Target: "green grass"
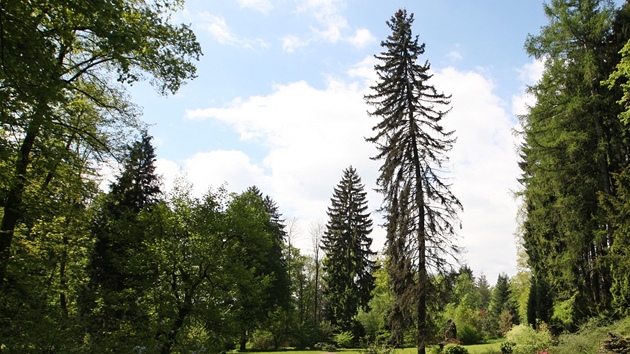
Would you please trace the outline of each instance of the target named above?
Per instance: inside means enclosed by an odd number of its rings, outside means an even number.
[[[469,354],[484,354],[492,352],[493,353],[500,352],[500,346],[503,341],[492,341],[487,344],[483,344],[463,346],[469,350]],[[279,351],[275,352],[271,351],[259,352],[247,352],[247,354],[315,354],[326,353],[326,352],[317,350],[303,351],[299,351],[287,350],[285,351]],[[402,349],[398,349],[394,352],[397,354],[417,354],[417,348],[404,348]],[[361,354],[363,350],[361,349],[340,349],[335,353],[346,354]]]
[[[502,341],[494,341],[488,344],[484,344],[465,346],[468,350],[470,354],[482,354],[492,352],[500,352],[500,348]]]

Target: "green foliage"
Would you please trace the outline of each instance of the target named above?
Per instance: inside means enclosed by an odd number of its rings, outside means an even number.
[[[576,302],[577,294],[564,301],[559,301],[554,304],[553,311],[552,320],[562,324],[568,328],[573,328],[576,324],[577,320],[576,315]]]
[[[468,307],[463,303],[456,305],[453,303],[448,304],[444,312],[444,316],[453,320],[457,327],[457,339],[460,343],[468,345],[480,343],[483,339],[479,326],[479,318],[480,314],[478,310]],[[440,334],[442,341],[444,338],[443,330]]]
[[[492,323],[494,334],[502,336],[511,328],[511,325],[517,323],[518,319],[518,315],[516,305],[513,301],[509,278],[506,274],[500,274],[497,279],[497,282],[492,292],[492,296],[489,308],[489,313]],[[511,323],[501,323],[501,316],[504,312],[508,313],[503,315],[503,322],[509,317]]]
[[[445,354],[468,354],[469,352],[466,348],[460,345],[456,344],[448,344],[443,348],[442,353]]]
[[[128,261],[110,268],[122,275],[117,293],[100,297],[120,301],[120,305],[110,302],[89,307],[91,313],[86,317],[81,297],[94,273],[86,269],[93,245],[89,228],[95,218],[91,203],[97,204],[97,167],[104,159],[119,158],[132,132],[140,126],[138,108],[127,99],[123,85],[144,78],[150,79],[161,93],[174,92],[187,80],[195,76],[194,62],[202,53],[190,27],[170,23],[178,1],[126,1],[86,2],[47,0],[22,1],[6,0],[1,5],[2,20],[1,33],[3,54],[0,58],[0,95],[2,124],[0,138],[0,309],[0,347],[15,352],[88,352],[97,339],[85,333],[95,328],[94,315],[109,309],[122,343],[145,340],[144,333],[135,333],[136,324],[146,319],[139,315],[124,321],[116,321],[125,315],[143,313],[145,304],[136,297],[138,289],[126,285],[153,280],[149,271],[144,280],[127,276],[142,268],[141,255],[145,250],[142,243],[129,242],[136,247],[123,248],[114,263],[128,255]],[[120,236],[131,224],[121,217],[107,225]],[[138,229],[131,227],[127,235],[137,241]],[[108,327],[103,335],[115,344],[116,340]],[[116,282],[113,276],[108,281]]]
[[[334,344],[329,343],[325,342],[320,342],[314,345],[315,350],[316,349],[328,352],[335,352],[338,350],[337,349]]]
[[[251,349],[256,350],[267,350],[276,349],[274,340],[273,335],[270,331],[262,330],[256,330],[253,335],[251,342]]]
[[[622,172],[614,176],[615,180],[615,185],[618,192],[618,196],[601,196],[601,199],[607,212],[608,216],[615,228],[614,236],[615,236],[611,249],[610,255],[611,263],[615,265],[612,270],[613,283],[611,287],[611,291],[616,311],[621,315],[625,316],[630,315],[630,223],[630,166],[627,166]]]
[[[386,270],[378,261],[376,269],[373,274],[375,281],[375,286],[372,292],[372,297],[368,305],[371,311],[360,310],[356,318],[365,330],[367,341],[372,343],[381,344],[386,343],[390,336],[390,334],[386,327],[386,318],[393,301],[391,291],[389,287],[389,278]]]
[[[173,25],[169,22],[176,3],[168,0],[153,2],[125,0],[92,4],[62,1],[28,1],[10,0],[3,3],[2,9],[3,17],[15,20],[3,21],[2,32],[2,48],[5,53],[0,60],[0,64],[4,69],[0,74],[0,101],[10,103],[2,106],[3,128],[13,133],[0,136],[2,146],[11,148],[3,152],[8,162],[0,192],[5,201],[0,238],[0,280],[4,282],[14,231],[32,205],[24,205],[29,199],[29,189],[42,180],[57,181],[56,169],[66,166],[87,180],[85,159],[99,160],[105,154],[118,150],[129,129],[138,126],[136,106],[127,101],[122,85],[137,81],[146,75],[161,93],[176,92],[185,81],[195,76],[195,68],[191,61],[199,58],[201,50],[190,27]],[[32,159],[36,152],[39,159]],[[74,161],[73,155],[81,157]]]
[[[618,321],[612,322],[608,319],[601,319],[593,318],[584,324],[574,333],[564,333],[559,336],[556,345],[551,352],[559,354],[586,353],[598,353],[603,343],[609,335],[609,333],[618,333],[624,336],[630,335],[630,318],[625,318]]]
[[[483,342],[483,337],[478,327],[470,324],[465,324],[458,326],[458,340],[461,344],[468,345],[477,344]]]
[[[617,87],[623,80],[625,63],[621,63],[616,73],[610,75],[621,58],[617,53],[627,42],[630,35],[627,25],[629,8],[627,4],[619,11],[615,11],[613,2],[594,0],[576,2],[553,0],[543,6],[550,23],[541,28],[540,34],[529,36],[526,43],[527,53],[545,62],[545,69],[541,80],[529,90],[536,97],[536,104],[521,118],[524,140],[522,151],[523,194],[526,210],[523,234],[524,245],[536,283],[531,288],[527,322],[533,323],[538,319],[548,321],[552,311],[555,320],[570,329],[591,315],[614,312],[611,293],[617,265],[614,257],[610,257],[615,243],[615,214],[608,211],[602,200],[615,196],[618,190],[612,185],[613,177],[628,165],[627,128],[618,117],[620,112],[627,109],[619,105],[625,87]],[[609,90],[600,83],[608,77],[613,90]],[[553,289],[552,296],[537,294],[545,289]]]
[[[514,323],[514,319],[511,311],[507,309],[506,309],[501,312],[499,319],[498,326],[501,336],[505,336],[506,333],[513,327]]]
[[[629,107],[628,103],[630,103],[630,81],[628,80],[630,77],[630,38],[628,41],[619,52],[622,58],[617,64],[615,69],[606,80],[601,83],[611,88],[619,84],[623,91],[623,97],[618,100],[617,103],[625,107]],[[620,119],[624,124],[630,124],[630,109],[627,109],[618,115]]]
[[[343,331],[334,335],[334,341],[337,345],[338,347],[343,348],[350,348],[353,344],[354,340],[354,336],[352,332],[348,331]]]
[[[381,344],[373,343],[369,345],[368,345],[365,349],[361,351],[361,353],[366,354],[392,354],[395,352],[395,348],[391,346],[385,344]]]
[[[501,343],[500,349],[502,354],[512,354],[513,352],[514,343],[509,341],[504,341],[506,342]]]
[[[553,339],[551,334],[548,329],[544,327],[537,330],[528,325],[517,325],[510,330],[506,335],[507,342],[513,343],[512,350],[512,354],[530,354],[550,348],[553,344]]]

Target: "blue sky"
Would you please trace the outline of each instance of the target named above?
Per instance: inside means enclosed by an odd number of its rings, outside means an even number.
[[[416,15],[413,30],[426,45],[424,59],[430,61],[434,75],[431,82],[438,90],[452,95],[452,110],[443,121],[445,126],[456,131],[458,141],[451,153],[449,177],[455,193],[464,205],[458,242],[468,250],[460,258],[478,274],[484,273],[492,283],[500,272],[516,274],[516,250],[514,238],[518,203],[511,194],[518,188],[517,140],[512,131],[519,128],[516,114],[524,113],[525,88],[540,76],[542,65],[527,57],[522,47],[528,34],[537,34],[546,21],[541,1],[526,0],[442,1],[346,0],[187,0],[184,8],[173,20],[191,24],[202,46],[204,56],[198,64],[198,78],[170,97],[160,97],[145,83],[131,88],[133,100],[144,108],[144,121],[150,124],[158,155],[158,171],[164,175],[167,189],[177,174],[185,174],[194,185],[196,194],[225,183],[230,191],[239,192],[254,184],[276,201],[285,218],[295,221],[293,237],[306,254],[312,250],[310,232],[317,223],[324,223],[332,192],[347,166],[355,166],[365,185],[376,225],[382,221],[377,211],[382,197],[373,191],[380,163],[368,159],[375,154],[374,147],[364,141],[377,121],[367,116],[363,96],[374,82],[374,55],[381,51],[380,43],[389,33],[386,21],[401,7]],[[375,250],[381,250],[385,232],[377,226],[373,232]]]

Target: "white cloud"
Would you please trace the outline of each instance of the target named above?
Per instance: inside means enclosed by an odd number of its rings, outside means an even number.
[[[463,57],[459,51],[453,50],[454,51],[450,51],[447,56],[452,60],[455,61],[459,61],[463,59]]]
[[[503,108],[505,104],[494,93],[493,82],[476,72],[461,72],[452,68],[447,68],[434,73],[434,86],[439,90],[452,95],[451,103],[452,111],[447,114],[443,122],[445,128],[454,130],[457,141],[449,155],[453,170],[453,191],[463,204],[465,210],[461,215],[463,228],[460,232],[462,244],[468,251],[465,257],[474,271],[485,273],[491,280],[501,272],[516,273],[516,253],[513,235],[516,229],[516,214],[517,206],[512,196],[512,192],[517,186],[517,179],[519,172],[515,148],[516,140],[512,133],[515,123],[508,112]]]
[[[238,2],[241,8],[248,8],[260,12],[264,14],[268,14],[273,8],[271,1],[267,0],[238,0]]]
[[[376,149],[363,138],[373,134],[371,129],[378,119],[368,117],[363,97],[369,85],[374,84],[374,58],[368,57],[350,70],[348,79],[329,79],[326,89],[317,89],[302,81],[275,86],[272,94],[236,100],[226,107],[215,107],[188,111],[186,116],[192,119],[216,119],[233,126],[243,139],[259,141],[269,151],[262,161],[253,161],[241,152],[211,152],[197,155],[186,162],[184,168],[196,186],[204,190],[207,184],[228,181],[230,190],[239,191],[253,183],[275,199],[286,217],[296,217],[304,226],[315,220],[326,220],[326,212],[333,189],[340,180],[343,169],[353,164],[365,183],[372,212],[380,206],[383,197],[373,191],[381,162],[370,160]],[[504,108],[505,104],[493,92],[493,83],[478,72],[461,72],[452,68],[436,71],[431,83],[439,90],[452,94],[452,110],[444,119],[445,128],[456,130],[457,142],[449,154],[452,167],[453,191],[463,203],[465,210],[462,216],[461,244],[469,250],[465,257],[476,272],[483,272],[491,279],[504,271],[512,275],[516,268],[513,234],[515,230],[516,205],[509,191],[515,187],[518,169],[511,130],[514,124]],[[384,242],[384,230],[376,226],[374,246],[379,250]],[[308,236],[303,236],[301,248],[309,250]],[[375,224],[381,223],[380,216],[373,212]]]
[[[368,56],[358,63],[353,66],[347,73],[350,77],[363,79],[365,87],[369,87],[375,83],[377,78],[376,72],[374,70],[374,66],[378,63],[377,59],[373,56]]]
[[[269,46],[263,39],[249,39],[236,36],[229,28],[224,18],[207,13],[203,13],[199,15],[201,20],[199,26],[199,27],[208,31],[220,44],[238,46],[249,49],[265,48]]]
[[[368,29],[364,28],[355,29],[353,34],[348,34],[351,28],[346,19],[341,13],[342,8],[345,6],[345,2],[341,0],[301,0],[296,11],[309,14],[314,18],[317,25],[310,28],[314,37],[307,40],[299,40],[300,46],[304,46],[314,41],[322,41],[330,43],[337,43],[341,41],[349,43],[355,47],[361,49],[377,40]],[[283,39],[283,47],[286,51],[291,52],[299,46],[291,45],[296,42],[296,38],[288,36]]]
[[[348,27],[348,24],[345,18],[339,14],[339,9],[342,5],[342,1],[338,0],[303,0],[297,11],[311,13],[320,25],[320,28],[312,28],[313,32],[318,36],[329,42],[335,43],[342,38],[341,31]]]
[[[361,28],[356,30],[354,35],[348,38],[348,40],[354,47],[358,48],[362,48],[376,41],[376,38],[371,34],[369,30],[364,28]]]
[[[169,191],[173,188],[173,184],[176,178],[182,171],[179,165],[172,161],[165,159],[157,159],[155,163],[156,169],[156,173],[162,176],[161,180],[163,184],[163,192]]]
[[[268,184],[267,179],[264,174],[263,169],[255,165],[246,154],[240,151],[235,151],[217,150],[219,151],[201,152],[184,161],[183,169],[186,173],[188,179],[193,185],[193,193],[200,195],[206,192],[209,187],[216,188],[226,183],[229,191],[241,192],[254,184],[262,188]]]
[[[302,47],[308,45],[308,41],[303,40],[300,38],[294,35],[286,35],[281,39],[282,45],[283,50],[289,53],[293,53],[297,48]]]
[[[522,93],[518,95],[514,95],[512,98],[512,113],[517,116],[523,115],[528,112],[528,107],[531,107],[535,102],[534,96],[526,92],[528,86],[535,85],[542,78],[545,63],[543,59],[539,59],[526,64],[522,67],[517,69],[519,79],[522,84]]]

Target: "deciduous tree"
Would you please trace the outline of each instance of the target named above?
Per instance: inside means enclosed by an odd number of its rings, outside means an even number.
[[[178,0],[138,1],[120,0],[101,2],[54,1],[42,0],[29,1],[8,0],[3,2],[0,11],[1,50],[0,63],[0,120],[2,132],[0,145],[6,158],[0,189],[0,200],[3,211],[0,223],[0,284],[5,283],[10,259],[13,236],[27,209],[24,202],[30,187],[34,182],[34,154],[51,162],[50,138],[65,141],[69,136],[76,140],[82,149],[92,153],[92,158],[97,158],[100,153],[115,150],[116,136],[124,136],[123,129],[136,125],[137,112],[125,96],[122,84],[129,84],[148,76],[161,93],[174,92],[187,80],[195,76],[195,68],[191,61],[199,58],[201,51],[193,33],[187,25],[171,25],[169,14],[182,4]]]

